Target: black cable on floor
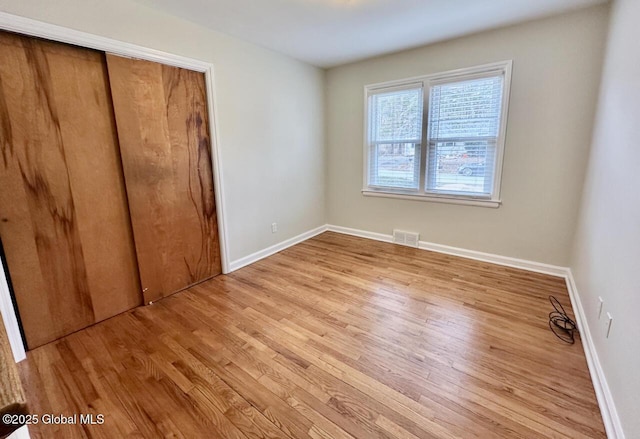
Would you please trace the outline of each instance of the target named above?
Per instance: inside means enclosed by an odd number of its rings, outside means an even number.
[[[577,325],[568,315],[558,300],[553,296],[549,296],[550,301],[555,310],[549,313],[549,325],[551,330],[559,339],[569,344],[575,343],[574,332],[577,332]]]

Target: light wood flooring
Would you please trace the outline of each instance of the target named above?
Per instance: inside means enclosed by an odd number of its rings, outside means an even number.
[[[32,437],[54,437],[315,438],[589,438],[606,437],[580,341],[567,346],[548,330],[549,294],[554,294],[570,310],[564,279],[328,232],[228,275],[223,275],[146,307],[138,308],[29,352],[20,370],[32,414],[104,414],[104,425],[31,425]]]

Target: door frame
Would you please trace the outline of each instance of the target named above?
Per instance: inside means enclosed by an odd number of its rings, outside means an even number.
[[[214,65],[208,62],[169,53],[88,33],[11,14],[0,11],[0,30],[12,32],[101,51],[121,56],[145,60],[204,73],[205,77],[207,101],[209,120],[213,179],[220,249],[222,274],[229,273],[228,235],[227,234],[222,171],[222,160],[219,145],[219,131],[217,125],[217,117],[214,74]],[[26,355],[17,316],[17,310],[14,309],[5,274],[9,271],[3,265],[0,277],[0,309],[16,362],[24,360]]]

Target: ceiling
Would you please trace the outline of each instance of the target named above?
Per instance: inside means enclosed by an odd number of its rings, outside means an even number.
[[[479,31],[550,15],[599,3],[604,3],[608,0],[178,0],[136,0],[136,1],[213,29],[282,53],[320,67],[330,67],[370,57],[444,40]]]

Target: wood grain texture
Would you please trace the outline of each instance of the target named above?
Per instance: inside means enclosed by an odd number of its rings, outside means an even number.
[[[28,359],[19,366],[33,412],[104,413],[106,422],[101,426],[34,426],[32,437],[88,437],[325,438],[592,438],[606,437],[581,344],[567,345],[559,341],[548,328],[549,294],[556,295],[569,311],[568,295],[562,279],[445,255],[328,232],[228,275],[222,275],[146,307],[138,308],[28,353]]]
[[[32,348],[141,304],[140,290],[114,124],[103,54],[85,49],[0,32],[0,147],[2,158],[0,165],[0,232],[28,345]]]
[[[145,301],[153,301],[221,273],[220,254],[214,195],[204,74],[150,62],[107,55],[110,80],[137,254]]]

